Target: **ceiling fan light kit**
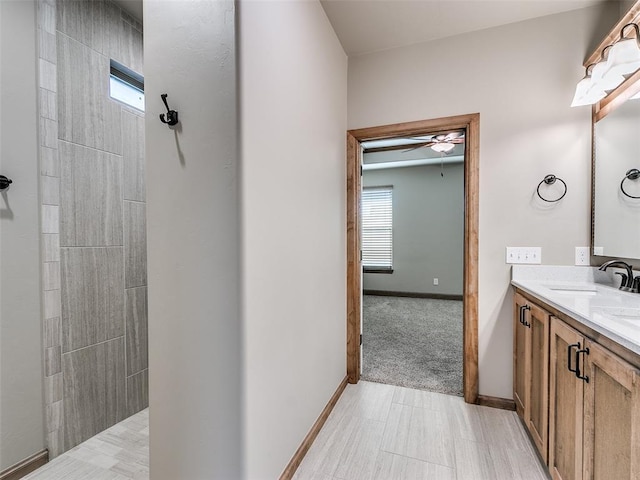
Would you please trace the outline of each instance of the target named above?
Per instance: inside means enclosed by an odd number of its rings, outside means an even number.
[[[444,142],[440,143],[436,143],[432,145],[431,146],[432,149],[437,152],[442,153],[447,153],[451,151],[455,146],[455,144],[447,142]]]
[[[602,49],[599,63],[587,65],[585,77],[577,83],[575,94],[571,106],[593,105],[604,98],[624,81],[626,76],[632,74],[640,68],[640,30],[637,24],[629,23],[621,28],[618,40],[612,44],[606,46]],[[632,27],[635,38],[625,39],[625,31]]]

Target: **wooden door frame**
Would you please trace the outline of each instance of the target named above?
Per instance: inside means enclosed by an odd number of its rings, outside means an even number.
[[[352,130],[347,131],[347,374],[349,383],[358,383],[360,376],[360,325],[362,288],[361,283],[360,237],[361,143],[366,141],[406,136],[414,136],[444,132],[457,129],[466,129],[466,143],[464,163],[465,218],[464,225],[463,346],[463,384],[464,398],[467,403],[477,403],[478,399],[478,244],[479,176],[479,113],[463,115]]]

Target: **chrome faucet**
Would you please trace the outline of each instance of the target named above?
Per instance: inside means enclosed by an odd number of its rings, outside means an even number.
[[[618,272],[615,273],[622,277],[621,284],[619,288],[625,291],[638,291],[634,290],[634,286],[638,286],[638,282],[634,282],[633,267],[625,262],[620,260],[612,260],[607,262],[606,262],[599,267],[599,270],[606,271],[608,267],[618,267],[626,269],[626,274]]]

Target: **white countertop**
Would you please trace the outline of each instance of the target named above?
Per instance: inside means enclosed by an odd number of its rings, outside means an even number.
[[[614,284],[613,272],[599,272],[596,267],[578,267],[514,265],[512,269],[512,284],[576,320],[634,352],[640,355],[640,294],[620,291]]]

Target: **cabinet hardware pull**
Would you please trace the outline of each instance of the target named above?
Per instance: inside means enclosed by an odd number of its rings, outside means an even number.
[[[526,321],[526,314],[524,313],[526,310],[530,310],[532,308],[528,305],[524,305],[523,308],[522,322],[525,327],[530,328],[531,326],[531,324],[530,323]]]
[[[568,345],[567,350],[567,367],[569,371],[573,373],[578,374],[579,370],[576,362],[576,368],[574,369],[571,368],[571,359],[572,357],[571,352],[572,348],[576,347],[576,348],[580,349],[580,344],[579,342],[577,343]],[[576,357],[577,359],[577,354]]]
[[[524,323],[524,312],[525,306],[523,305],[522,304],[519,308],[519,323],[522,324]]]
[[[586,382],[587,383],[589,383],[589,377],[585,375],[585,376],[581,375],[581,372],[579,362],[579,355],[582,353],[586,353],[584,354],[589,355],[589,348],[587,347],[588,348],[578,350],[575,352],[576,366],[576,377]]]

